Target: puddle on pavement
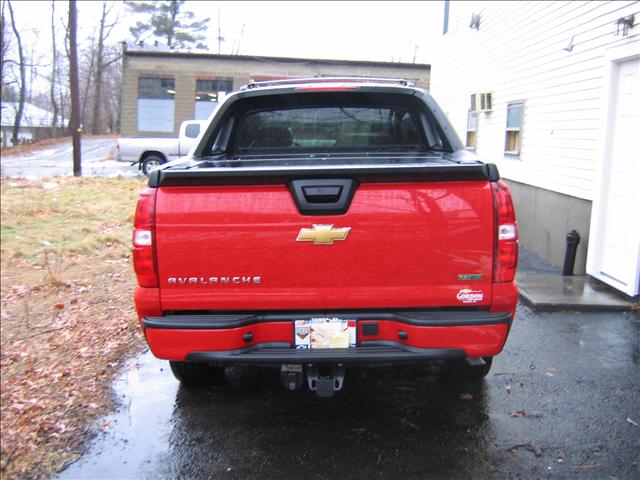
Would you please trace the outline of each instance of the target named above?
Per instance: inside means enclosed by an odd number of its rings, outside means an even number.
[[[304,388],[295,392],[288,392],[280,386],[278,369],[233,367],[227,373],[224,385],[207,389],[187,390],[181,388],[169,370],[167,362],[156,359],[147,351],[126,364],[114,385],[115,392],[122,404],[116,412],[99,420],[93,428],[100,431],[89,444],[83,457],[55,478],[62,479],[93,478],[201,478],[203,470],[224,476],[233,471],[242,478],[255,477],[269,465],[276,468],[276,458],[285,462],[285,476],[294,475],[296,464],[312,450],[318,468],[325,470],[337,462],[356,466],[369,462],[369,448],[361,448],[372,441],[376,459],[393,469],[386,452],[389,437],[399,446],[420,445],[426,448],[447,438],[446,443],[455,445],[445,457],[445,462],[453,452],[468,456],[487,440],[488,394],[485,385],[452,386],[439,383],[429,367],[407,367],[384,369],[348,369],[344,390],[331,399],[320,399]],[[357,446],[364,458],[351,463],[352,446]],[[422,447],[411,453],[419,458],[423,455]],[[441,408],[444,396],[450,408]],[[430,433],[434,430],[441,432],[435,437]]]
[[[55,477],[61,479],[94,478],[101,472],[104,478],[131,478],[131,461],[147,457],[149,451],[161,456],[168,448],[167,440],[171,430],[171,418],[179,385],[169,370],[167,362],[155,358],[148,351],[127,362],[114,384],[115,394],[121,404],[115,412],[98,421],[93,428],[99,432],[87,447],[85,456]]]
[[[241,478],[423,478],[425,472],[436,478],[542,477],[552,473],[570,477],[577,472],[570,465],[594,465],[594,478],[629,478],[636,467],[628,460],[640,447],[640,437],[630,437],[636,428],[624,418],[640,419],[637,400],[638,384],[637,358],[640,341],[638,316],[591,314],[534,314],[521,307],[504,353],[496,358],[491,372],[485,381],[474,385],[440,383],[429,368],[402,366],[385,369],[348,368],[344,389],[331,399],[320,399],[305,389],[289,393],[280,386],[278,369],[233,367],[227,373],[223,385],[197,390],[182,389],[169,370],[168,362],[157,360],[148,351],[127,363],[113,386],[122,404],[114,413],[95,423],[106,426],[89,444],[83,457],[55,478]],[[557,463],[558,451],[564,456],[562,465]]]

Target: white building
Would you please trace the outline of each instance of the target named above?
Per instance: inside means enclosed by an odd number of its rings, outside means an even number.
[[[486,160],[497,164],[501,174],[511,186],[519,219],[521,243],[555,265],[562,266],[567,232],[576,229],[582,237],[576,263],[576,273],[587,273],[632,296],[639,294],[640,251],[640,1],[475,2],[445,2],[443,33],[438,58],[432,65],[431,91],[467,144]]]
[[[53,114],[30,103],[25,102],[20,127],[18,134],[18,138],[21,143],[30,143],[45,138],[61,134],[64,129],[61,127],[54,129],[52,127]],[[18,108],[18,102],[1,102],[0,106],[1,136],[0,143],[2,147],[6,147],[12,144],[12,135],[15,118]],[[57,121],[58,125],[66,125],[66,120],[58,117]]]

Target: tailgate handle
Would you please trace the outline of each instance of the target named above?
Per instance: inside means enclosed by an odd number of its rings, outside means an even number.
[[[343,186],[307,186],[302,188],[305,199],[310,203],[335,203],[339,201]]]
[[[334,215],[346,213],[349,208],[352,199],[358,184],[356,180],[352,179],[301,179],[289,181],[289,186],[292,196],[300,213],[306,215]]]

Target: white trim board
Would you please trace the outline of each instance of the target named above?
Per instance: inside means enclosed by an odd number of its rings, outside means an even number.
[[[628,282],[622,282],[617,279],[603,273],[601,269],[607,210],[607,205],[610,169],[611,162],[610,155],[610,144],[613,134],[611,126],[616,103],[615,99],[617,74],[620,64],[625,61],[640,58],[640,44],[635,42],[608,49],[606,53],[604,67],[605,71],[601,110],[600,139],[598,149],[596,176],[593,199],[590,229],[590,238],[587,259],[587,273],[596,278],[631,296],[638,295],[640,287],[640,234],[628,240],[635,243],[635,258],[630,266],[632,272]],[[625,213],[630,221],[640,225],[640,200],[635,202],[639,205],[629,205]],[[640,152],[636,152],[633,156],[636,162],[640,163]],[[640,130],[636,134],[640,138]]]

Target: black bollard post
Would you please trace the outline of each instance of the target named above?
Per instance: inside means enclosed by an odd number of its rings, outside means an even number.
[[[566,250],[564,259],[564,263],[562,275],[567,276],[573,275],[574,266],[576,257],[577,247],[580,242],[580,234],[575,230],[573,230],[567,234],[566,239]]]

